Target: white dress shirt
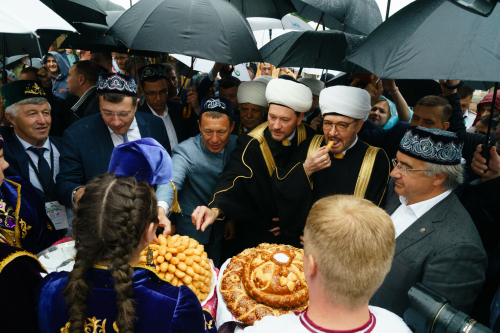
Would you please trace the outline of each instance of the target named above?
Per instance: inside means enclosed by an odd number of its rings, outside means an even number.
[[[135,116],[134,119],[127,132],[127,136],[129,142],[141,139],[141,136],[137,123]],[[115,147],[123,143],[124,143],[124,139],[122,135],[116,134],[112,131],[112,129],[108,127],[113,143]]]
[[[465,123],[466,129],[468,129],[473,126],[474,121],[476,117],[476,115],[469,110],[467,110],[463,116]]]
[[[54,182],[56,181],[56,177],[59,172],[59,160],[60,154],[56,147],[50,142],[50,138],[47,139],[43,146],[38,148],[46,148],[43,155],[49,166],[53,172]],[[34,146],[23,140],[16,135],[26,152],[33,162],[34,165],[38,167],[38,155],[32,151],[27,149]],[[29,175],[31,184],[38,189],[43,192],[43,188],[30,162],[29,165]],[[54,166],[51,165],[50,153],[53,148]]]
[[[168,112],[168,107],[169,106],[165,105],[165,110],[163,116],[161,116],[154,111],[148,104],[148,106],[152,112],[152,114],[162,119],[166,128],[170,144],[172,151],[178,144],[178,142],[176,133],[175,129]]]
[[[395,211],[391,216],[395,229],[396,234],[396,238],[404,232],[408,228],[418,219],[450,194],[452,190],[448,190],[443,193],[433,198],[417,203],[411,205],[407,205],[407,199],[402,196],[399,196],[401,204]]]

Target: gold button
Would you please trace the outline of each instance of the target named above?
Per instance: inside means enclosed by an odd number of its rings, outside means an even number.
[[[423,228],[419,231],[422,233],[426,232],[425,231],[425,228]]]

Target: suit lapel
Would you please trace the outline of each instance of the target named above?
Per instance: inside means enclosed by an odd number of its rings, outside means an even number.
[[[433,207],[417,220],[396,239],[396,243],[395,256],[404,250],[432,233],[435,229],[433,223],[442,221],[445,217],[448,211],[454,204],[455,197],[454,193],[450,193],[446,198]]]
[[[17,137],[13,130],[9,138],[9,144],[7,145],[11,150],[19,165],[21,175],[24,179],[28,180],[30,179],[29,174],[29,164],[26,151]]]
[[[106,165],[106,169],[109,164],[112,153],[114,146],[109,129],[103,120],[101,115],[96,117],[96,122],[93,127],[93,131],[95,136],[96,144],[97,147],[100,147],[101,151],[101,156],[105,159],[101,162]]]
[[[136,119],[138,127],[140,132],[141,138],[152,137],[153,137],[150,132],[150,129],[148,125],[148,122],[143,118],[141,114],[136,112]]]
[[[185,136],[184,129],[184,120],[182,116],[182,112],[179,107],[175,103],[168,101],[167,102],[168,112],[176,133],[178,143],[182,142]]]

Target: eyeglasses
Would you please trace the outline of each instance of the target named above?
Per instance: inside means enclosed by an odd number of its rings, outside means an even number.
[[[401,165],[397,159],[398,158],[395,158],[391,160],[394,167],[399,169],[398,170],[404,175],[406,175],[407,172],[424,171],[430,171],[426,169],[407,169],[405,166]]]
[[[100,112],[103,113],[101,114],[107,117],[112,117],[116,115],[121,118],[124,118],[132,114],[135,111],[131,110],[133,111],[123,111],[115,113],[114,112],[104,111]]]
[[[330,131],[333,126],[335,126],[338,131],[341,132],[345,132],[349,126],[351,124],[359,120],[358,118],[350,123],[345,123],[343,122],[339,123],[323,122],[323,129],[329,131]]]
[[[167,95],[168,91],[168,89],[165,89],[158,92],[154,91],[144,92],[144,95],[150,97],[156,97],[156,95],[162,96]]]

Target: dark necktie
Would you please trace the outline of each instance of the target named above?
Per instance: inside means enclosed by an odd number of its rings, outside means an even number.
[[[52,195],[52,190],[54,185],[54,181],[53,181],[51,169],[48,162],[46,160],[43,155],[46,148],[38,148],[33,146],[28,148],[31,151],[35,153],[38,157],[38,172],[40,176],[41,180],[41,184],[46,198],[51,197]]]
[[[129,142],[128,135],[128,133],[126,133],[122,135],[124,142],[125,143]]]

